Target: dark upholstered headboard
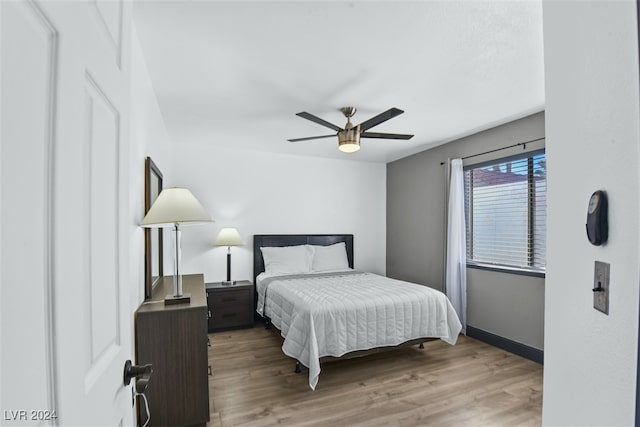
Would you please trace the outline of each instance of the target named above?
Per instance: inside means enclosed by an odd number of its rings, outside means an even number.
[[[254,283],[258,275],[265,271],[264,263],[260,247],[277,247],[301,245],[305,244],[327,246],[337,243],[344,242],[346,246],[349,267],[354,268],[353,234],[340,234],[336,235],[322,234],[300,235],[288,234],[290,235],[253,235],[253,242],[254,272]]]

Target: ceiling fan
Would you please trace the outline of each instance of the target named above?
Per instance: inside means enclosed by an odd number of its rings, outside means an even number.
[[[351,123],[350,119],[357,111],[355,107],[343,107],[340,110],[348,120],[343,129],[335,125],[307,112],[300,112],[295,115],[304,118],[331,129],[338,133],[327,135],[290,139],[289,142],[296,142],[338,136],[338,142],[339,150],[348,153],[352,153],[360,150],[360,138],[396,139],[407,140],[415,135],[372,132],[367,132],[367,130],[399,115],[405,112],[397,108],[392,108],[369,119],[355,126]]]

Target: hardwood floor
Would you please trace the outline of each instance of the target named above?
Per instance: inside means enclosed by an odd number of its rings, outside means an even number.
[[[541,425],[543,366],[467,337],[461,335],[454,347],[437,340],[425,343],[425,348],[409,347],[371,355],[366,357],[323,364],[317,388],[313,392],[308,385],[308,371],[294,373],[295,361],[281,352],[282,341],[274,332],[257,328],[210,334],[209,360],[213,370],[209,384],[210,390],[211,426],[268,426],[272,425],[381,426],[385,425],[490,426]]]

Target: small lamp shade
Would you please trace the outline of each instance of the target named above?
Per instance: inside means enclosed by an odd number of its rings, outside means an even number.
[[[215,246],[228,246],[227,259],[227,270],[226,281],[221,282],[224,285],[231,285],[235,283],[231,281],[231,256],[230,247],[235,246],[242,245],[242,239],[237,229],[235,228],[223,228],[219,233],[214,242]]]
[[[214,246],[235,246],[242,245],[242,239],[237,229],[235,228],[223,228],[219,233],[214,242]]]
[[[197,224],[205,222],[212,222],[212,219],[192,193],[188,189],[183,188],[174,187],[163,189],[142,221],[141,226],[149,228],[158,228],[174,226],[176,224]]]

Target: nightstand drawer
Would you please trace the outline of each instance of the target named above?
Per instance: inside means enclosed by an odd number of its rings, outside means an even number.
[[[218,290],[215,292],[209,294],[210,302],[214,310],[219,310],[229,306],[240,308],[245,308],[252,305],[252,296],[250,292],[248,292],[249,288],[241,289]]]
[[[215,329],[222,328],[230,328],[244,326],[253,323],[253,317],[251,312],[245,309],[241,311],[228,309],[219,309],[213,311],[212,314],[211,323]]]

